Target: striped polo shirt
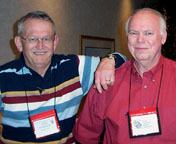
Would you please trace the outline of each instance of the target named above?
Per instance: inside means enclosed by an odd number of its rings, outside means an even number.
[[[0,107],[2,114],[2,131],[1,140],[5,143],[11,144],[24,142],[31,143],[41,142],[42,143],[52,142],[52,144],[57,143],[63,143],[73,136],[71,133],[82,97],[86,94],[93,82],[93,78],[95,70],[99,62],[99,58],[97,57],[82,56],[70,55],[53,55],[51,64],[43,77],[30,68],[25,64],[23,55],[21,55],[19,59],[10,62],[1,66],[0,69]],[[57,114],[61,131],[55,134],[45,137],[38,139],[36,139],[29,121],[29,116],[50,110],[51,109],[55,109]]]

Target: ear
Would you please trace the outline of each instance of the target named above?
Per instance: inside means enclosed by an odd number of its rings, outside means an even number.
[[[22,52],[23,49],[21,39],[19,36],[15,36],[14,41],[18,51],[21,52]]]
[[[167,32],[164,32],[162,35],[162,44],[164,45],[166,41],[167,37]]]
[[[57,34],[56,33],[54,40],[54,53],[57,47],[59,42],[59,38]]]

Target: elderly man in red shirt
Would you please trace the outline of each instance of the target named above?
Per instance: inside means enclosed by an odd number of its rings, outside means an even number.
[[[88,95],[84,108],[74,129],[74,135],[78,142],[82,144],[95,144],[99,142],[101,135],[103,135],[103,143],[106,144],[176,144],[176,138],[175,136],[176,132],[176,62],[168,59],[161,55],[161,50],[162,46],[165,42],[167,37],[166,26],[166,22],[163,16],[158,11],[148,8],[144,8],[135,12],[128,20],[126,24],[126,30],[128,41],[128,48],[133,57],[133,59],[123,64],[120,68],[116,70],[116,76],[115,83],[109,90],[99,94],[96,89],[92,88]]]

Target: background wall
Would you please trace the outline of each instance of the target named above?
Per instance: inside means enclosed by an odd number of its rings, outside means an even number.
[[[144,7],[151,7],[166,10],[174,15],[176,14],[169,10],[172,9],[168,5],[164,0],[106,0],[0,0],[0,24],[1,22],[0,31],[0,65],[13,59],[16,57],[16,50],[13,41],[14,29],[14,25],[17,20],[28,12],[35,10],[44,10],[52,17],[56,24],[58,34],[60,38],[60,42],[58,47],[56,53],[62,53],[67,54],[71,53],[75,54],[79,54],[80,50],[80,35],[86,35],[106,37],[111,38],[115,38],[115,49],[126,55],[127,57],[131,57],[127,49],[125,32],[124,31],[124,25],[127,18],[131,14],[134,9]],[[176,38],[173,36],[176,32],[175,25],[173,27],[169,33],[172,39],[169,39],[169,48],[176,40],[171,40]],[[173,57],[176,57],[176,45],[174,49],[170,49],[166,48],[170,52],[164,52],[170,55],[174,53]],[[176,23],[176,22],[170,21],[171,24]]]
[[[79,40],[81,34],[88,35],[107,37],[111,38],[115,38],[117,31],[117,20],[120,3],[120,1],[116,0],[39,0],[41,1],[35,0],[0,0],[0,20],[1,24],[0,31],[0,64],[4,63],[15,58],[15,52],[16,54],[15,47],[13,41],[13,26],[16,21],[23,15],[30,11],[35,10],[43,10],[47,12],[54,20],[56,24],[58,34],[60,38],[60,42],[56,53],[62,53],[69,54],[67,53],[79,54],[80,41]],[[116,49],[118,49],[118,40],[116,43]]]

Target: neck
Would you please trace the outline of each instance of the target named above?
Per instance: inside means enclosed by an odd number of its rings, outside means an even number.
[[[145,62],[141,61],[136,61],[135,59],[134,65],[137,71],[140,75],[142,77],[143,77],[143,73],[144,73],[150,70],[155,66],[156,66],[159,60],[159,58],[155,61],[143,61]]]
[[[40,75],[41,75],[43,78],[45,74],[48,68],[48,67],[44,68],[36,68],[35,71]]]
[[[143,77],[143,73],[150,70],[151,68],[151,67],[144,65],[135,61],[134,66],[139,74],[140,74],[141,77]]]
[[[42,65],[37,65],[33,66],[29,65],[31,66],[27,65],[41,76],[44,77],[45,74],[49,66],[49,64],[44,66]]]

